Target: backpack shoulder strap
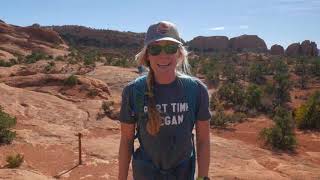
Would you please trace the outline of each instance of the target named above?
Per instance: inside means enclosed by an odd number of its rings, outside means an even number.
[[[135,116],[136,120],[137,119],[135,136],[134,139],[138,138],[139,142],[142,142],[140,141],[139,132],[139,121],[144,115],[144,104],[146,99],[145,95],[146,89],[146,75],[143,75],[134,80],[132,92],[133,98],[133,109]]]

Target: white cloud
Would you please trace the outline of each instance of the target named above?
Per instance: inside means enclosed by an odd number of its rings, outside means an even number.
[[[217,31],[222,30],[224,30],[226,28],[222,26],[220,27],[209,28],[209,30]]]
[[[247,25],[240,25],[239,28],[242,29],[248,29],[250,27]]]

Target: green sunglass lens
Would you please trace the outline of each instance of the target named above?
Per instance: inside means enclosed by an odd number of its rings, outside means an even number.
[[[148,49],[150,54],[153,55],[159,55],[162,49],[162,47],[157,45],[153,45],[155,46],[150,46]]]
[[[151,55],[155,56],[160,54],[163,49],[166,54],[175,54],[177,51],[179,47],[178,45],[174,44],[171,44],[163,46],[157,45],[153,45],[148,47],[148,51]]]
[[[164,46],[164,49],[167,54],[172,54],[176,53],[178,49],[178,45],[172,44],[170,45]]]

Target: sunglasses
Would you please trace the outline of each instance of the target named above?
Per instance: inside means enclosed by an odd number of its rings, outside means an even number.
[[[159,45],[149,45],[147,49],[149,54],[153,56],[157,56],[158,55],[163,51],[167,54],[175,54],[177,51],[179,47],[179,45],[177,44],[168,44],[163,46]]]

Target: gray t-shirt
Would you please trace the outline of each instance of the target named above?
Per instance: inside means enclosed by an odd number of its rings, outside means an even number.
[[[163,169],[169,169],[178,165],[183,160],[189,157],[192,151],[192,134],[191,130],[194,122],[188,117],[190,117],[191,105],[189,104],[182,84],[178,77],[171,84],[159,84],[155,83],[154,87],[154,91],[157,109],[161,112],[162,121],[159,133],[155,136],[150,135],[147,131],[146,128],[147,119],[143,119],[139,120],[139,130],[141,143],[145,151],[152,160],[154,164]],[[124,123],[136,123],[136,118],[134,118],[133,94],[134,80],[124,88],[122,95],[122,104],[120,114],[120,121]],[[196,96],[196,105],[195,114],[196,120],[209,120],[211,116],[209,109],[209,100],[207,88],[200,80],[196,79],[196,83],[198,86],[198,94],[193,95]],[[145,104],[144,108],[144,112],[147,113],[147,107]]]

